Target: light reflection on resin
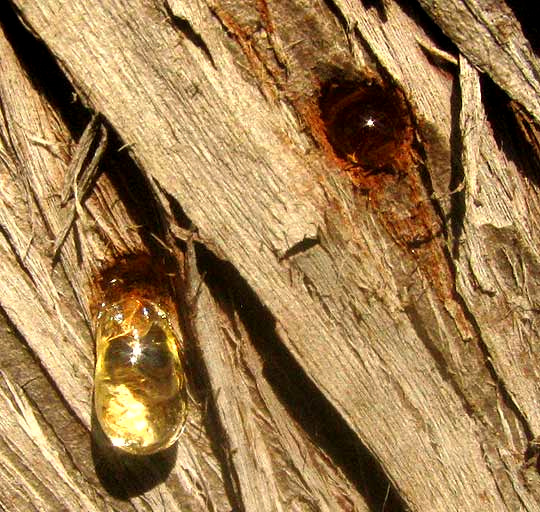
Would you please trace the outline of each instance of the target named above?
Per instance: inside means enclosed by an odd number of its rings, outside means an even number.
[[[94,404],[97,418],[104,432],[115,447],[133,454],[149,454],[165,449],[173,444],[181,432],[186,419],[187,405],[185,394],[185,376],[181,360],[181,347],[164,310],[158,305],[148,300],[128,296],[123,300],[103,305],[97,317],[96,342],[96,364],[94,388]]]

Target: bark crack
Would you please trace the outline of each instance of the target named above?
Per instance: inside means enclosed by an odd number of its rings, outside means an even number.
[[[166,13],[174,27],[175,27],[193,44],[202,51],[204,55],[215,69],[216,65],[214,59],[210,50],[200,33],[196,31],[188,19],[179,16],[174,13],[168,1],[164,1],[164,6]]]

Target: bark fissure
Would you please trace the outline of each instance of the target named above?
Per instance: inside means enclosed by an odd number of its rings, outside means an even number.
[[[0,38],[0,99],[2,115],[0,142],[0,305],[39,367],[25,386],[44,418],[43,433],[28,437],[19,426],[22,410],[10,406],[0,429],[0,465],[14,457],[9,434],[20,440],[22,487],[33,507],[46,510],[47,496],[22,474],[35,464],[65,492],[64,508],[143,510],[349,511],[388,510],[534,510],[540,502],[540,477],[533,461],[523,466],[540,431],[540,415],[534,399],[540,389],[538,337],[540,204],[536,177],[534,121],[539,116],[538,57],[528,46],[526,32],[508,6],[479,0],[452,0],[443,5],[424,0],[412,8],[391,0],[380,3],[339,0],[310,2],[217,0],[210,1],[90,0],[65,7],[63,0],[9,0],[14,11],[3,14]],[[102,293],[94,278],[129,254],[150,254],[159,267],[158,248],[174,260],[170,301],[186,333],[186,357],[192,395],[188,425],[175,448],[159,457],[135,461],[107,449],[92,414],[92,310]],[[94,179],[53,265],[52,236],[62,232],[71,204],[62,208],[67,174],[72,176],[99,157]],[[81,167],[73,150],[92,114],[99,115],[110,137],[106,151],[91,143]],[[21,510],[19,493],[0,478],[0,501]],[[61,398],[55,414],[46,407],[45,389]],[[498,96],[469,61],[489,75],[505,97]],[[455,52],[442,65],[427,48]],[[184,266],[185,251],[197,260],[198,273]],[[390,138],[368,130],[384,128],[392,117]],[[16,393],[2,398],[6,403],[26,400]],[[84,445],[85,429],[92,432],[92,445]],[[0,371],[10,360],[14,352],[0,359]],[[51,446],[66,447],[54,456]]]

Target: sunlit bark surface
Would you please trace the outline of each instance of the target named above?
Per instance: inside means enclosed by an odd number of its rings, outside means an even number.
[[[167,0],[9,0],[0,19],[0,390],[0,508],[7,510],[274,511],[540,511],[536,438],[540,434],[538,314],[540,310],[539,175],[540,72],[532,23],[513,3],[459,0],[411,2],[342,0],[313,1]],[[134,255],[145,255],[155,273],[168,275],[174,328],[185,338],[182,356],[188,379],[188,420],[183,434],[173,448],[147,457],[127,456],[109,449],[93,415],[94,316],[116,265]]]

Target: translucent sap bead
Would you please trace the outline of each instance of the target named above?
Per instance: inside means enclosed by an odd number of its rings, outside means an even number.
[[[150,301],[129,296],[120,301],[104,305],[97,318],[96,349],[97,354],[94,389],[94,402],[97,419],[113,446],[133,454],[150,454],[166,448],[173,444],[179,436],[186,418],[187,406],[185,395],[185,376],[180,358],[180,347],[166,314],[158,305]]]

